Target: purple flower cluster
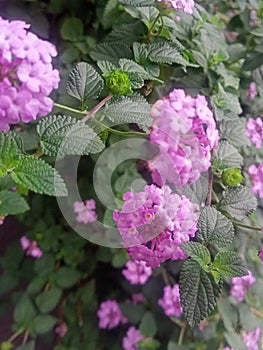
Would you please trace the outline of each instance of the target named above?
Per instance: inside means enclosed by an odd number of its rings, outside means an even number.
[[[44,116],[52,110],[53,104],[52,100],[48,96],[52,90],[57,88],[60,80],[58,70],[52,68],[52,60],[57,54],[55,47],[49,42],[41,40],[34,34],[26,30],[31,26],[22,21],[8,21],[0,17],[0,93],[1,97],[0,102],[0,130],[4,131],[8,131],[11,124],[16,124],[22,121],[26,123],[36,119],[39,116]]]
[[[171,316],[180,317],[182,314],[182,308],[180,300],[179,287],[178,283],[177,285],[176,283],[173,287],[169,286],[165,286],[164,288],[164,292],[163,297],[159,299],[158,303],[163,309],[166,315],[170,317]]]
[[[123,338],[122,347],[123,345],[123,350],[138,350],[138,343],[145,338],[142,335],[139,330],[132,326],[128,330],[125,337]]]
[[[231,284],[232,284],[231,288],[230,293],[234,298],[237,302],[242,302],[245,298],[246,294],[248,291],[250,286],[256,282],[256,278],[252,275],[251,271],[249,271],[249,274],[245,276],[239,277],[235,277],[231,279]]]
[[[149,167],[152,172],[153,181],[160,185],[164,185],[167,181],[180,187],[195,182],[200,176],[202,172],[207,171],[210,166],[211,152],[218,145],[219,137],[212,111],[209,109],[205,96],[199,95],[195,98],[185,94],[184,90],[179,89],[175,89],[166,97],[156,102],[151,109],[151,116],[153,120],[152,128],[149,139],[159,147],[160,153],[149,163]]]
[[[126,323],[128,321],[127,320],[123,315],[118,304],[115,300],[108,300],[101,303],[99,308],[97,312],[97,316],[99,317],[99,328],[104,329],[110,329],[114,328],[118,326],[122,323]]]
[[[258,166],[254,165],[250,165],[248,169],[248,173],[250,177],[253,192],[260,197],[263,198],[263,164],[259,164]]]
[[[261,251],[258,251],[258,255],[259,259],[263,262],[263,250],[259,250]]]
[[[258,344],[262,334],[262,331],[259,327],[249,332],[245,332],[243,336],[244,343],[246,344],[247,348],[247,350],[260,350],[260,348]]]
[[[252,144],[255,145],[256,148],[260,148],[262,147],[263,137],[263,122],[262,118],[259,117],[255,119],[251,118],[249,118],[246,125],[246,133],[247,137],[251,140]]]
[[[142,262],[134,261],[128,261],[125,266],[125,268],[122,272],[122,273],[128,281],[132,284],[139,284],[144,285],[152,274],[152,271],[151,267],[147,267],[145,263],[146,262],[140,261]]]
[[[77,201],[73,203],[74,212],[77,214],[76,219],[77,222],[80,223],[86,224],[91,223],[97,220],[96,207],[96,202],[92,199],[88,200],[84,201],[86,202]]]
[[[257,95],[257,86],[255,82],[251,82],[248,89],[247,94],[249,99],[251,100],[255,99],[255,98]]]
[[[24,236],[20,238],[20,243],[22,248],[25,252],[27,256],[30,256],[34,258],[40,258],[43,254],[42,249],[37,246],[37,242],[35,241],[31,241],[25,236]]]
[[[170,7],[168,8],[172,8],[176,10],[181,10],[185,12],[185,13],[192,14],[193,12],[194,4],[195,6],[194,0],[157,0],[158,2],[162,2],[166,4]]]
[[[157,267],[163,262],[169,259],[176,260],[181,259],[185,259],[187,256],[179,246],[183,242],[189,241],[191,237],[195,236],[199,214],[197,205],[190,202],[190,200],[184,196],[180,196],[172,192],[168,185],[158,189],[155,185],[145,186],[143,192],[136,193],[128,192],[124,194],[123,199],[125,201],[120,212],[116,210],[113,215],[113,219],[117,222],[117,226],[122,237],[123,246],[127,249],[130,256],[137,261],[144,261],[148,267]]]

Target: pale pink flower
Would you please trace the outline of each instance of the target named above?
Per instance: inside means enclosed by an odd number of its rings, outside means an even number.
[[[77,222],[86,224],[91,223],[97,220],[96,207],[96,202],[92,199],[88,200],[87,200],[84,202],[78,201],[74,202],[73,209],[74,207],[74,212],[77,214],[76,219]]]
[[[142,335],[139,330],[132,326],[128,330],[125,337],[123,338],[122,347],[123,345],[123,350],[138,350],[138,343],[145,338]]]
[[[128,261],[125,266],[125,269],[123,269],[122,273],[127,280],[132,284],[140,284],[142,285],[146,283],[149,278],[152,274],[152,270],[151,267],[147,267],[145,263],[146,262],[140,261],[142,262],[134,261]]]
[[[250,165],[248,169],[248,173],[251,181],[252,187],[253,192],[260,197],[263,198],[263,163],[257,166],[255,165]]]
[[[245,332],[243,335],[243,340],[247,347],[247,350],[260,350],[259,343],[260,337],[261,339],[262,332],[261,328],[257,328],[251,331]]]
[[[249,85],[249,87],[247,93],[249,99],[251,100],[255,99],[255,98],[257,95],[257,86],[255,82],[251,82]]]
[[[20,243],[23,250],[25,251],[26,255],[30,256],[34,258],[40,258],[43,254],[42,249],[37,246],[37,242],[35,241],[31,241],[25,236],[24,236],[20,238]]]
[[[247,136],[255,147],[257,148],[261,148],[262,147],[263,137],[263,122],[262,118],[259,117],[255,119],[251,118],[250,117],[247,121],[246,128],[246,134]]]
[[[251,285],[255,283],[256,282],[256,278],[252,275],[251,271],[247,271],[250,273],[248,275],[240,277],[235,277],[231,279],[231,285],[230,294],[237,302],[241,302],[244,301],[246,295]]]
[[[110,329],[114,328],[118,326],[122,323],[127,323],[127,319],[124,317],[118,304],[115,300],[108,300],[101,303],[99,308],[97,312],[97,316],[99,317],[99,328],[104,329]]]
[[[173,287],[169,286],[165,286],[163,296],[160,300],[159,298],[158,304],[162,307],[164,311],[167,316],[171,316],[180,317],[182,314],[182,308],[180,300],[179,286],[180,285],[176,284]]]

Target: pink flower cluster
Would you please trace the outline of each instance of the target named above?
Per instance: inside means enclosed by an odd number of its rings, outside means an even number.
[[[249,118],[246,125],[246,133],[247,137],[251,140],[252,144],[255,145],[256,148],[260,148],[262,147],[263,137],[263,122],[262,118],[259,117],[255,119],[251,118]]]
[[[160,153],[149,163],[149,167],[152,172],[153,181],[160,185],[164,185],[167,181],[180,187],[195,182],[200,176],[202,172],[207,171],[210,166],[211,152],[218,145],[219,137],[212,111],[209,109],[205,96],[199,95],[195,98],[185,94],[184,90],[178,89],[174,89],[168,96],[156,102],[152,107],[151,114],[153,121],[152,129],[150,135],[150,140],[158,146]]]
[[[169,259],[176,260],[181,259],[185,259],[187,256],[179,246],[183,242],[189,241],[191,237],[194,237],[197,229],[197,223],[199,215],[198,211],[199,209],[197,205],[190,202],[190,200],[184,196],[180,196],[172,192],[168,186],[164,186],[160,189],[154,185],[146,185],[143,192],[134,193],[128,192],[123,195],[124,203],[120,212],[116,210],[113,214],[113,218],[117,223],[117,227],[122,237],[123,246],[127,249],[130,256],[137,261],[144,261],[148,267],[157,267],[163,262]]]
[[[76,219],[77,222],[86,224],[91,223],[97,220],[96,207],[96,202],[92,199],[88,200],[84,201],[86,202],[77,201],[73,203],[74,212],[77,214]]]
[[[164,288],[164,292],[163,296],[160,300],[159,298],[158,304],[162,307],[164,311],[167,316],[171,316],[180,317],[182,314],[182,308],[180,300],[179,287],[178,283],[177,285],[176,283],[173,287],[169,286],[165,286]]]
[[[42,249],[37,246],[37,242],[35,241],[31,241],[25,236],[24,236],[20,238],[20,243],[23,250],[25,251],[26,255],[30,256],[34,258],[40,258],[43,254]]]
[[[247,350],[260,350],[260,348],[258,344],[262,334],[262,331],[259,327],[249,332],[245,332],[243,336],[244,343],[246,344],[247,348]]]
[[[152,274],[152,269],[151,267],[147,267],[145,262],[141,261],[142,262],[136,261],[128,261],[125,266],[125,268],[122,272],[122,273],[127,280],[132,284],[139,284],[144,285]]]
[[[255,82],[251,82],[248,89],[247,94],[249,99],[251,100],[255,99],[255,98],[257,95],[257,86]]]
[[[239,277],[235,277],[231,279],[231,284],[232,284],[230,292],[231,296],[233,296],[236,301],[238,302],[242,302],[245,298],[246,294],[248,291],[250,286],[256,282],[256,278],[252,275],[251,271],[249,271],[249,274],[245,276]]]
[[[31,26],[22,21],[8,21],[0,17],[0,93],[1,97],[0,102],[0,130],[4,131],[8,131],[11,124],[16,124],[22,121],[26,123],[36,119],[37,116],[44,116],[52,110],[53,102],[48,96],[53,89],[57,88],[60,80],[58,70],[54,69],[51,63],[53,57],[57,56],[57,51],[51,43],[41,40],[34,34],[26,30]]]
[[[157,0],[158,2],[162,2],[168,5],[170,9],[171,8],[172,8],[176,10],[182,10],[186,13],[191,14],[193,13],[194,4],[195,6],[194,0]]]
[[[126,323],[128,321],[127,320],[123,315],[118,304],[115,300],[108,300],[101,303],[99,308],[97,312],[97,316],[99,317],[99,328],[104,329],[110,329],[114,328],[118,326],[122,323]]]
[[[138,343],[145,338],[142,335],[139,330],[132,326],[128,330],[125,337],[123,338],[122,347],[123,345],[123,350],[138,350]]]
[[[259,259],[263,262],[263,250],[259,250],[261,251],[258,251],[258,255]]]
[[[248,169],[248,173],[250,177],[253,192],[260,197],[263,198],[263,164],[259,164],[258,166],[254,165],[250,165]]]

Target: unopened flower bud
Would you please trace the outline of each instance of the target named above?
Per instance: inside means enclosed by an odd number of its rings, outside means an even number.
[[[243,179],[242,173],[241,175],[241,170],[237,168],[228,168],[223,171],[222,177],[222,181],[224,185],[229,186],[239,186]]]
[[[113,95],[126,95],[132,92],[131,85],[128,73],[120,70],[114,70],[107,74],[105,78],[106,80],[106,84],[108,88]]]

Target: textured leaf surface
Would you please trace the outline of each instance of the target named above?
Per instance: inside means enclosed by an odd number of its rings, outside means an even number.
[[[218,271],[222,276],[229,277],[240,277],[248,274],[247,269],[243,260],[237,253],[230,251],[232,252],[223,252],[219,253],[216,255],[212,265],[212,269]]]
[[[22,139],[17,135],[13,133],[10,133],[6,134],[2,132],[0,132],[0,168],[3,167],[9,170],[13,168],[18,160],[20,155],[23,153],[23,146]]]
[[[189,62],[184,59],[178,50],[174,47],[166,43],[152,43],[154,44],[149,44],[148,51],[149,49],[148,58],[153,62],[164,64],[171,64],[176,63],[185,66],[192,65]]]
[[[221,283],[217,284],[214,279],[212,275],[205,272],[195,260],[189,259],[184,264],[180,274],[180,296],[184,314],[190,326],[193,327],[209,315],[211,311],[215,308],[216,300],[219,295],[221,291]]]
[[[88,99],[96,99],[99,95],[103,88],[104,82],[102,78],[94,68],[90,65],[84,62],[79,62],[74,68],[70,74],[67,82],[66,89],[69,94],[74,97],[81,101],[83,106],[85,105]]]
[[[243,163],[243,158],[236,148],[228,142],[226,141],[221,141],[218,148],[214,151],[215,157],[215,158],[219,160],[221,164],[225,165],[226,167],[235,168],[240,168]]]
[[[54,115],[42,119],[37,127],[37,130],[40,137],[41,146],[45,154],[52,156],[79,155],[86,155],[90,153],[98,153],[104,149],[104,144],[93,130],[87,125],[69,116]]]
[[[238,148],[243,146],[250,145],[250,142],[246,135],[245,118],[237,118],[234,120],[223,120],[220,126],[221,132],[221,139],[227,139],[233,146],[238,147]]]
[[[128,46],[131,46],[133,42],[137,40],[139,36],[140,37],[143,36],[146,30],[146,28],[141,21],[134,22],[136,23],[123,24],[119,26],[114,28],[110,34],[105,38],[105,42],[114,43],[114,42],[119,43],[121,42]]]
[[[90,53],[91,58],[95,61],[109,61],[114,64],[117,65],[120,58],[123,58],[132,59],[133,57],[131,49],[127,45],[120,43],[103,43],[98,45],[97,45],[95,49],[93,49]]]
[[[124,5],[128,5],[136,7],[153,6],[155,2],[154,0],[119,0],[120,4]]]
[[[201,244],[197,242],[187,242],[180,244],[180,246],[191,258],[192,259],[199,263],[200,266],[202,267],[206,265],[210,264],[211,260],[210,252],[209,251],[206,247]]]
[[[199,220],[198,225],[198,230],[197,237],[204,243],[208,243],[213,245],[219,250],[227,248],[232,242],[234,238],[234,227],[231,221],[228,219],[214,208],[210,207],[207,207],[202,210]]]
[[[5,214],[16,215],[22,213],[23,213],[28,210],[29,210],[29,206],[24,198],[16,192],[13,192],[5,190],[0,192],[0,215],[7,215]]]
[[[67,190],[63,180],[57,171],[48,164],[42,160],[32,156],[27,157],[21,157],[14,170],[11,175],[14,181],[19,184],[37,193],[50,195],[55,196],[67,196]]]
[[[230,187],[226,189],[223,193],[223,198],[220,202],[218,208],[221,211],[229,213],[232,217],[238,220],[241,220],[250,215],[254,211],[256,210],[257,206],[257,199],[249,188],[242,186],[237,187]]]

